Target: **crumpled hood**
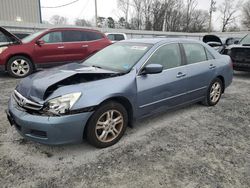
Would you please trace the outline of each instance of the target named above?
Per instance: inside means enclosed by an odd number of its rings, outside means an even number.
[[[93,67],[85,66],[81,64],[76,63],[73,63],[44,71],[39,72],[29,76],[21,80],[21,81],[16,88],[16,89],[20,94],[29,99],[40,103],[44,101],[46,91],[53,86],[67,79],[69,80],[72,79],[72,82],[77,81],[76,79],[84,77],[86,75],[94,75],[96,76],[106,74],[117,74],[117,72],[101,69]],[[74,77],[77,76],[79,77]]]

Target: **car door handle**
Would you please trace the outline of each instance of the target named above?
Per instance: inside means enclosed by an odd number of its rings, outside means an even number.
[[[82,48],[88,48],[88,45],[82,45]]]
[[[209,69],[215,69],[217,67],[215,65],[211,64],[210,63]]]
[[[65,48],[63,47],[65,46],[59,46],[56,48],[61,49]]]
[[[175,77],[180,78],[187,76],[185,75],[187,74],[180,72],[178,72],[177,76]]]

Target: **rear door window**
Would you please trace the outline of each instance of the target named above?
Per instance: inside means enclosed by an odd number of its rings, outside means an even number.
[[[58,43],[62,42],[62,32],[51,32],[47,34],[41,38],[45,43]]]
[[[85,32],[87,39],[87,41],[90,41],[99,40],[103,38],[103,35],[100,33],[87,31]]]
[[[86,39],[85,33],[81,31],[63,31],[63,42],[76,42],[85,41]]]
[[[192,43],[188,44],[184,43],[186,44],[183,44],[184,50],[186,55],[187,61],[188,64],[192,64],[200,62],[207,61],[207,57],[206,55],[205,48],[200,44],[194,44],[196,43],[190,44]]]

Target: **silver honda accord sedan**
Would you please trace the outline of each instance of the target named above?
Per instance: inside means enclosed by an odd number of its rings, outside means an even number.
[[[232,82],[233,74],[232,63],[230,57],[221,55],[207,45],[199,41],[180,39],[137,39],[122,41],[105,48],[81,63],[74,63],[44,71],[28,76],[21,81],[11,95],[6,113],[9,121],[23,137],[38,142],[46,144],[61,144],[82,142],[83,138],[87,138],[88,142],[97,147],[102,148],[110,146],[118,142],[123,135],[127,126],[132,125],[135,120],[163,111],[192,103],[201,102],[207,106],[213,106],[217,104],[225,90]]]

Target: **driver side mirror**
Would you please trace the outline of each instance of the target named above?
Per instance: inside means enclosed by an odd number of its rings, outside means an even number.
[[[46,43],[45,42],[45,41],[40,39],[36,41],[36,44],[40,46],[41,46]]]
[[[158,74],[162,72],[163,70],[163,66],[159,64],[148,64],[150,65],[146,65],[143,70],[141,74],[145,75],[148,74]]]

